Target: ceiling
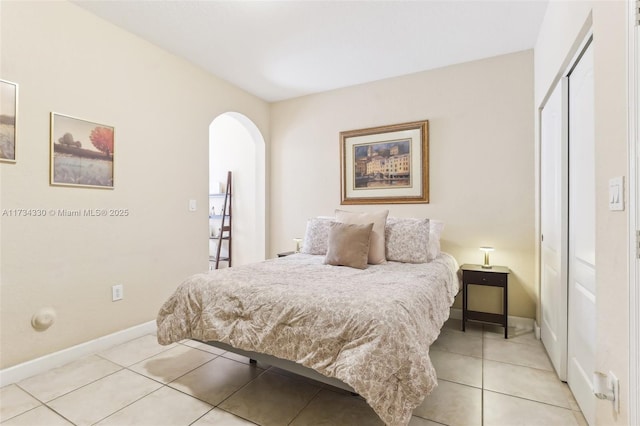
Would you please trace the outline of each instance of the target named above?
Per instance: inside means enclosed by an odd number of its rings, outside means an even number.
[[[267,101],[277,101],[329,90],[533,48],[547,5],[547,0],[512,0],[486,1],[480,0],[360,1],[203,1],[75,0],[76,4],[92,13],[181,57]]]

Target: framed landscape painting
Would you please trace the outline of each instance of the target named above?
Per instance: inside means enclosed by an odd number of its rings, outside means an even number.
[[[414,122],[340,132],[341,164],[341,204],[374,204],[429,203],[428,125],[428,121]]]
[[[17,114],[18,92],[18,85],[12,82],[0,79],[0,161],[7,162],[16,162],[16,142]]]
[[[51,117],[51,146],[50,185],[75,186],[114,189],[114,168],[113,164],[114,148],[114,127],[52,112]]]

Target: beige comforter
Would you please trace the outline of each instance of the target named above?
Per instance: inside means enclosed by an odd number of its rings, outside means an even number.
[[[326,376],[340,379],[361,395],[385,423],[396,426],[408,424],[413,410],[437,384],[435,371],[429,357],[429,346],[437,338],[458,290],[457,264],[453,257],[443,254],[428,264],[408,264],[389,262],[383,265],[370,265],[364,270],[322,264],[324,257],[300,254],[253,264],[194,275],[181,284],[161,308],[157,319],[159,344],[169,344],[186,338],[223,342],[240,349],[264,353],[299,363]]]

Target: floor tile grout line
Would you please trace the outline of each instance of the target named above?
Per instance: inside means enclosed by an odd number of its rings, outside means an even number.
[[[528,365],[518,364],[511,362],[502,361],[498,360],[490,359],[487,358],[486,361],[488,361],[496,363],[509,365],[517,367],[527,368],[535,370],[542,373],[552,373],[559,382],[564,383],[566,383],[561,380],[560,380],[555,370],[548,370]],[[483,360],[485,359],[484,357]]]
[[[190,423],[189,424],[188,426],[192,426],[206,416],[216,409],[222,411],[231,415],[242,419],[254,425],[261,426],[243,417],[225,410],[216,406],[212,406],[210,410],[203,414],[199,417]]]
[[[26,389],[19,385],[19,382],[14,384],[22,390],[27,393],[33,397],[41,403],[48,406],[49,403],[72,393],[76,391],[99,381],[105,378],[113,375],[126,369],[126,368],[114,363],[115,366],[121,367],[117,370],[112,372],[98,378],[89,382],[83,384],[53,398],[48,401],[44,401],[31,393]]]
[[[254,368],[263,370],[260,374],[246,383],[215,405],[209,402],[171,386],[171,384],[193,371],[220,357],[239,364],[246,365],[246,363],[238,361],[239,360],[224,357],[224,353],[218,355],[204,350],[179,343],[186,347],[207,352],[216,356],[210,360],[174,379],[170,382],[164,383],[138,372],[125,367],[128,370],[144,377],[155,381],[165,387],[175,390],[200,401],[208,404],[212,406],[211,410],[217,408],[238,417],[243,418],[237,414],[227,411],[220,407],[223,403],[259,377],[268,372],[271,374],[279,375],[294,380],[298,380],[307,383],[306,380],[299,379],[295,377],[290,377],[274,371],[269,371],[269,368],[253,367]],[[291,421],[293,421],[324,388],[311,383],[314,386],[318,387],[318,390],[305,406],[296,415]],[[134,365],[142,361],[131,364]]]
[[[192,395],[186,394],[186,393],[172,387],[168,385],[182,376],[175,379],[171,382],[165,383],[151,377],[145,375],[137,371],[133,370],[128,367],[123,367],[123,369],[118,371],[126,370],[139,376],[152,381],[160,385],[159,387],[141,396],[119,408],[115,411],[93,423],[96,424],[110,417],[154,393],[159,391],[164,388],[168,388],[172,390],[180,392],[188,396],[210,405],[211,409],[207,413],[217,407]],[[131,366],[138,364],[136,363],[132,364]],[[74,425],[76,423],[70,422]],[[53,407],[48,407],[51,408],[53,411]],[[105,376],[105,378],[109,376]]]
[[[46,407],[47,408],[55,413],[73,425],[76,426],[76,424],[64,415],[58,411],[54,409],[54,408],[47,405],[45,405]]]
[[[13,384],[22,391],[26,393],[37,401],[42,405],[46,404],[46,403],[38,398],[30,392],[19,385],[19,382]]]
[[[28,409],[24,411],[18,413],[12,416],[7,418],[1,419],[0,424],[3,424],[25,414],[42,407],[50,409],[46,404],[39,401],[41,403],[40,404],[34,407]]]
[[[139,339],[149,336],[156,336],[152,334],[147,334],[137,338],[132,339],[128,341],[112,347],[101,351],[94,354],[105,360],[124,367],[128,367],[147,360],[156,356],[171,349],[180,344],[178,341],[173,344],[167,345],[160,345],[163,349],[161,351],[135,362],[129,365],[125,366],[104,356],[103,354],[108,351],[115,348],[132,342]]]
[[[488,392],[511,397],[526,401],[544,405],[551,407],[562,409],[572,412],[582,413],[581,411],[557,405],[542,401],[535,400],[533,399],[511,394],[493,390],[487,389],[482,390]]]
[[[287,425],[291,425],[302,413],[311,403],[313,400],[317,398],[320,393],[323,389],[324,388],[318,387],[318,389],[312,397],[307,402],[295,415],[287,424]]]
[[[518,364],[514,362],[510,362],[501,360],[497,360],[489,358],[483,358],[483,360],[485,359],[488,361],[493,362],[510,365],[518,367],[522,367],[534,369],[541,372],[552,373],[554,373],[558,381],[562,382],[557,376],[557,374],[555,374],[555,370],[548,370],[546,369],[533,366],[530,365]]]
[[[456,352],[438,348],[431,348],[430,346],[429,351],[430,354],[433,351],[446,353],[450,354],[454,354],[467,357],[478,359],[483,359],[483,357],[482,356],[478,356]]]
[[[144,378],[148,379],[157,383],[161,385],[161,386],[165,386],[169,384],[167,383],[165,383],[153,377],[148,376],[138,371],[132,370],[131,368],[127,367],[125,367],[125,369],[132,373],[134,373]],[[176,379],[173,380],[177,380],[177,377]]]
[[[450,379],[438,378],[438,381],[441,381],[458,385],[463,386],[482,391],[484,389],[481,387],[472,385],[464,383],[461,383]]]
[[[127,408],[132,405],[141,400],[162,389],[165,385],[161,384],[161,386],[148,393],[145,394],[134,400],[119,408],[115,411],[104,417],[92,423],[92,425],[94,425],[103,421]],[[74,425],[76,424],[72,422]]]
[[[263,369],[262,373],[246,383],[228,396],[218,404],[215,408],[218,408],[235,416],[241,418],[259,426],[261,425],[243,417],[240,415],[226,410],[220,407],[222,404],[229,399],[234,395],[239,392],[246,387],[251,383],[263,375],[267,373],[278,376],[293,380],[297,380],[303,382],[304,380],[297,379],[281,374],[274,372],[268,372],[269,368]],[[309,401],[292,419],[288,424],[294,421],[298,416],[308,405],[317,395],[323,388],[314,384],[318,389],[316,393]],[[256,368],[261,368],[259,367],[253,367]]]
[[[240,417],[242,417],[232,412],[225,410],[221,407],[221,405],[243,389],[245,388],[251,383],[260,377],[267,372],[267,369],[262,369],[263,371],[255,377],[237,389],[222,400],[214,407],[219,408],[236,416]],[[260,368],[258,367],[252,367],[255,368]]]
[[[421,416],[413,414],[412,417],[416,417],[430,422],[434,423],[438,425],[446,426],[450,426],[449,425],[445,423],[441,423],[441,422],[426,418],[426,417]]]
[[[130,406],[139,401],[158,391],[168,385],[145,375],[139,372],[132,370],[128,367],[124,367],[117,371],[112,373],[92,382],[85,385],[77,388],[70,392],[64,395],[67,395],[73,392],[105,378],[106,378],[121,371],[126,370],[139,376],[157,383],[161,386],[145,394],[134,400],[119,408],[115,411],[93,423],[94,424],[98,423],[106,419]],[[50,409],[58,414],[63,417],[71,423],[75,425],[75,423],[68,419],[52,407],[47,404],[49,403],[42,403]],[[54,401],[59,398],[52,399],[50,402]],[[135,363],[131,365],[135,365]]]
[[[214,410],[217,408],[214,406],[212,406],[211,409],[204,413],[199,417],[192,421],[188,426],[192,426]]]
[[[234,413],[230,411],[224,409],[218,406],[217,406],[213,408],[216,409],[217,409],[234,416],[242,419],[254,425],[261,426],[260,424],[250,420],[240,415]]]
[[[151,377],[144,375],[144,374],[131,369],[134,365],[140,364],[142,361],[135,363],[128,367],[124,367],[130,371],[135,372],[144,376],[152,380],[154,380],[164,385],[169,385],[167,384],[172,383],[177,380],[190,373],[212,361],[222,355],[215,355],[209,352],[195,348],[190,347],[185,345],[182,345],[190,349],[196,350],[210,355],[214,355],[212,358],[190,369],[182,374],[178,376],[166,383],[160,381]],[[151,358],[146,358],[149,359]]]
[[[173,383],[188,373],[185,374],[176,378],[170,382],[166,383],[159,382],[161,385],[182,393],[188,396],[210,405],[212,406],[212,409],[216,408],[223,409],[219,406],[225,401],[245,387],[250,383],[254,381],[268,370],[261,367],[255,366],[232,359],[226,358],[224,359],[259,370],[262,370],[262,372],[252,379],[231,393],[217,404],[213,404],[181,390],[170,386],[171,383]],[[212,359],[206,363],[190,371],[191,372],[201,367],[217,358],[223,356],[221,355]],[[153,379],[138,373],[139,374],[152,380]],[[239,417],[237,414],[231,413],[232,414]]]

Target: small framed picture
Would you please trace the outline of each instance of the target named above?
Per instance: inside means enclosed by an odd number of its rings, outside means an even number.
[[[51,112],[51,140],[50,185],[87,187],[114,189],[114,127],[53,112]]]
[[[16,137],[18,105],[18,84],[5,80],[0,79],[0,161],[5,162],[16,162]]]
[[[380,204],[429,203],[428,125],[428,121],[414,122],[341,132],[340,137],[341,159],[341,204]]]

